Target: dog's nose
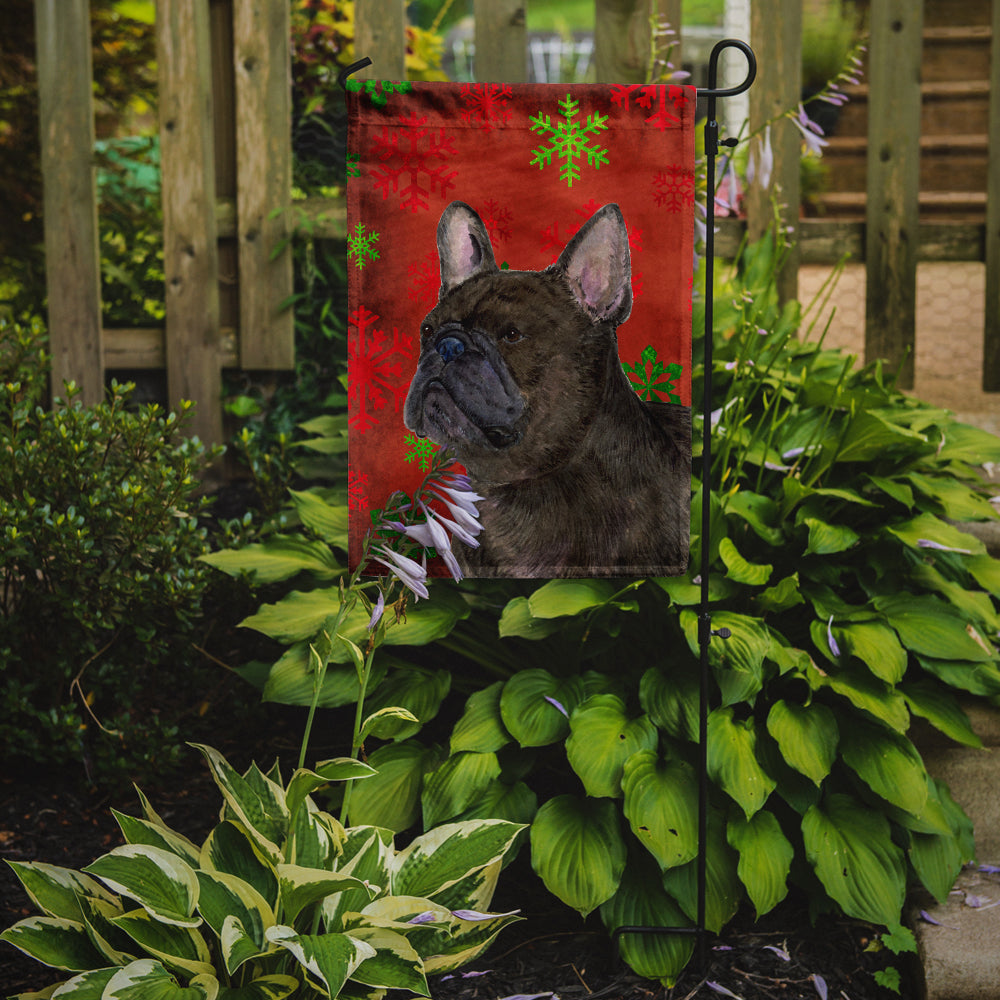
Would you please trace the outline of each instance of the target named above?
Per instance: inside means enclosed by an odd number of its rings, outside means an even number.
[[[465,347],[464,343],[458,338],[453,336],[447,336],[438,341],[435,347],[436,351],[446,364],[451,362],[464,353]]]

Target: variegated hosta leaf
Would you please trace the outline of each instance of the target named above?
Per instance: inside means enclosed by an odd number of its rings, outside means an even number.
[[[795,850],[783,833],[775,816],[766,810],[761,810],[750,819],[738,816],[729,821],[726,836],[730,845],[739,852],[738,874],[759,917],[768,912],[788,894],[787,879]]]
[[[148,953],[164,962],[168,967],[182,970],[189,975],[209,974],[213,972],[210,952],[202,935],[194,929],[160,922],[149,915],[146,910],[138,909],[113,918],[112,923],[123,931]]]
[[[505,856],[484,867],[478,869],[444,889],[435,893],[434,900],[452,911],[465,908],[483,911],[489,910],[497,885],[500,873],[506,859]]]
[[[504,685],[502,681],[498,681],[471,695],[468,699],[462,716],[455,725],[451,736],[450,749],[452,754],[462,751],[495,752],[510,742],[511,736],[503,725],[500,708],[500,696]]]
[[[652,720],[646,715],[633,719],[628,718],[623,700],[612,694],[592,695],[572,712],[570,723],[571,734],[566,742],[566,753],[570,765],[581,780],[588,796],[616,798],[621,796],[623,766],[628,758],[638,751],[655,749],[658,741],[658,732]]]
[[[741,807],[748,818],[761,808],[777,784],[760,766],[756,754],[756,734],[752,717],[740,722],[734,719],[732,706],[713,710],[708,719],[707,767],[710,778],[733,798]]]
[[[84,921],[93,944],[105,957],[105,964],[123,966],[141,956],[133,940],[112,923],[115,918],[122,915],[124,911],[120,902],[110,903],[103,899],[88,896],[80,898]]]
[[[847,794],[831,794],[821,803],[810,808],[803,819],[802,827],[806,856],[826,890],[848,916],[883,925],[892,925],[899,922],[905,891],[905,866],[901,849],[893,843],[888,822],[882,813],[865,806]]]
[[[105,960],[95,949],[82,923],[64,918],[35,916],[20,921],[0,933],[0,941],[5,941],[42,963],[51,967],[76,972],[105,966]]]
[[[83,916],[79,900],[81,896],[89,896],[113,903],[117,900],[96,879],[75,870],[38,862],[8,861],[9,865],[32,901],[45,915],[79,921]]]
[[[200,868],[205,871],[217,871],[232,875],[251,885],[273,908],[277,905],[278,891],[277,875],[273,866],[250,836],[242,824],[231,821],[224,821],[216,826],[206,840],[201,849]]]
[[[205,745],[193,744],[206,757],[215,781],[228,807],[239,821],[244,825],[271,863],[278,862],[281,853],[279,846],[286,835],[289,817],[283,789],[253,767],[245,777],[235,771],[218,751]]]
[[[482,820],[446,824],[419,836],[394,858],[391,884],[393,893],[432,898],[465,877],[500,860],[510,848],[522,826],[501,820]]]
[[[516,912],[500,914],[480,914],[474,919],[465,919],[462,915],[469,911],[458,910],[452,912],[454,919],[450,932],[440,934],[441,939],[428,955],[424,955],[424,969],[427,974],[439,974],[455,970],[475,960],[487,949],[502,929],[512,923],[522,919]],[[414,945],[419,947],[419,943],[415,940]]]
[[[344,829],[334,817],[317,809],[311,799],[307,799],[302,807],[295,812],[288,842],[285,846],[286,861],[309,868],[328,869],[334,868],[345,836]]]
[[[818,786],[830,772],[835,758],[839,737],[839,731],[833,712],[826,706],[818,702],[802,705],[777,699],[769,712],[766,725],[769,733],[778,743],[783,758],[792,767],[809,778]]]
[[[335,871],[327,871],[280,863],[277,868],[279,879],[282,909],[285,918],[293,922],[305,907],[317,902],[333,894],[349,889],[360,889],[369,893],[369,899],[374,895],[374,890],[370,890],[361,879]]]
[[[492,782],[499,777],[501,769],[495,753],[461,752],[450,756],[434,771],[426,775],[421,798],[424,826],[429,828],[454,818],[478,799]]]
[[[352,938],[365,942],[375,949],[375,955],[363,961],[351,975],[351,979],[368,986],[390,989],[403,989],[425,997],[430,996],[421,957],[403,935],[390,929],[361,925],[350,932]]]
[[[638,855],[630,859],[617,892],[600,907],[600,915],[607,930],[613,933],[618,927],[687,927],[693,925],[675,901],[663,889],[655,863]],[[642,976],[659,981],[671,987],[692,956],[695,936],[689,934],[622,934],[619,939],[619,952],[632,970]]]
[[[266,950],[265,929],[275,924],[275,915],[270,905],[251,885],[234,876],[218,872],[198,871],[200,894],[198,908],[207,923],[221,940],[227,920],[238,921],[239,927],[229,929],[230,944],[239,941],[238,958],[232,947],[224,948],[228,971],[231,975],[244,960]],[[253,948],[251,956],[247,954],[242,938],[248,938]]]
[[[51,987],[43,993],[21,994],[11,1000],[34,998],[51,997],[57,1000],[101,1000],[106,986],[119,970],[117,966],[87,971],[73,977],[60,985],[53,991]]]
[[[321,906],[326,930],[342,930],[342,916],[348,912],[358,912],[370,903],[372,891],[385,892],[389,886],[392,851],[391,832],[372,827],[353,827],[347,831],[337,869],[341,874],[350,875],[360,880],[367,888],[347,889],[324,899]]]
[[[199,848],[184,836],[162,825],[150,821],[129,816],[113,809],[111,810],[127,842],[131,844],[143,844],[160,848],[176,855],[193,867],[197,866],[199,857]]]
[[[198,880],[192,867],[172,852],[143,844],[127,844],[114,849],[83,870],[97,876],[112,890],[138,902],[151,916],[164,923],[185,927],[196,927],[202,921],[195,913],[199,891]]]
[[[191,980],[187,987],[180,986],[174,976],[157,961],[143,958],[118,971],[109,981],[102,996],[102,1000],[216,1000],[219,993],[219,984],[213,975],[200,975]]]
[[[552,893],[585,916],[614,894],[619,885],[626,861],[626,848],[620,829],[616,804],[606,799],[581,799],[568,794],[551,798],[541,806],[532,825],[530,834],[532,866]]]
[[[351,780],[372,777],[377,773],[373,767],[353,758],[336,758],[319,763],[313,770],[303,768],[297,769],[289,782],[285,795],[285,801],[289,813],[294,815],[306,798],[318,789],[333,781]]]
[[[636,837],[657,861],[662,870],[686,863],[696,856],[698,851],[697,782],[691,766],[678,760],[661,761],[653,750],[647,750],[635,754],[626,761],[623,774],[624,812]]]
[[[290,926],[276,925],[266,932],[268,941],[289,951],[313,981],[318,982],[332,997],[337,996],[347,980],[364,961],[375,956],[375,949],[365,942],[343,933],[331,933],[319,935],[298,935]]]
[[[223,987],[218,996],[217,1000],[284,1000],[292,995],[300,986],[300,981],[292,976],[277,974],[272,974],[259,977],[244,985],[237,987]]]

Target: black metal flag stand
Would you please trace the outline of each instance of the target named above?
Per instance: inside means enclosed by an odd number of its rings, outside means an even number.
[[[716,159],[722,146],[733,147],[739,141],[735,138],[720,139],[716,111],[716,99],[739,95],[749,89],[756,76],[756,58],[749,45],[741,40],[725,39],[715,45],[709,58],[708,87],[697,89],[698,98],[707,98],[707,120],[703,131],[707,169],[706,236],[705,240],[706,272],[704,331],[704,363],[700,599],[698,636],[700,653],[698,850],[697,865],[697,918],[694,927],[674,927],[635,925],[620,926],[612,934],[616,944],[623,934],[696,934],[698,960],[701,970],[706,968],[706,926],[708,778],[707,771],[707,727],[710,673],[709,666],[709,648],[712,637],[728,638],[729,629],[712,630],[709,602],[711,494],[708,482],[711,464],[711,427],[713,320],[715,194]],[[726,48],[737,48],[745,54],[749,70],[742,84],[730,88],[717,88],[718,60]],[[340,71],[337,82],[345,90],[347,78],[372,62],[367,56]]]

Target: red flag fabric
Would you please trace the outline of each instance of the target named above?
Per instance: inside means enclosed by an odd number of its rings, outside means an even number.
[[[437,449],[447,447],[478,493],[483,528],[478,549],[455,548],[470,576],[537,577],[667,575],[686,571],[690,501],[690,386],[694,195],[694,89],[680,86],[353,82],[349,94],[348,178],[350,553],[352,569],[361,557],[363,537],[393,491],[417,489]]]

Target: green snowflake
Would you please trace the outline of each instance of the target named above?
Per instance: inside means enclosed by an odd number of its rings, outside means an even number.
[[[440,448],[427,438],[418,438],[411,434],[407,434],[404,443],[412,447],[404,456],[406,462],[418,461],[420,470],[426,471],[430,460]]]
[[[346,157],[346,175],[348,178],[361,176],[360,158],[360,154],[356,153],[348,153]]]
[[[559,102],[564,121],[553,124],[550,116],[542,113],[530,118],[532,133],[550,137],[551,141],[532,150],[534,156],[530,163],[542,169],[552,164],[554,158],[565,161],[560,171],[560,179],[565,180],[569,189],[580,176],[580,165],[576,162],[586,155],[587,163],[596,170],[608,162],[608,150],[595,142],[589,143],[587,138],[607,129],[608,116],[597,113],[588,116],[585,126],[574,120],[579,114],[579,102],[567,94],[565,100]]]
[[[379,239],[378,232],[366,233],[366,225],[360,221],[353,232],[348,234],[347,239],[349,247],[347,256],[349,260],[353,255],[356,264],[359,269],[363,268],[369,261],[379,259],[379,251],[373,246]]]
[[[681,404],[681,398],[675,391],[675,382],[682,372],[682,365],[674,363],[665,366],[657,358],[657,351],[649,344],[642,352],[638,364],[632,365],[623,362],[622,367],[640,398],[649,399],[666,397],[672,403]]]
[[[344,85],[349,92],[365,94],[374,106],[381,108],[387,104],[391,93],[409,93],[412,89],[412,83],[408,81],[384,81],[367,80],[363,81],[349,78]]]

